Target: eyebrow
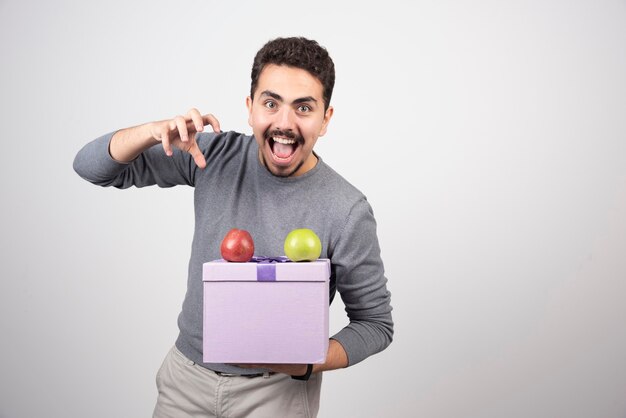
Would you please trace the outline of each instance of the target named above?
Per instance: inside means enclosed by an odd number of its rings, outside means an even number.
[[[295,104],[299,104],[303,103],[312,102],[317,103],[317,101],[314,97],[310,96],[305,96],[307,97],[302,97],[294,100],[292,103]],[[274,99],[279,101],[284,102],[284,99],[278,94],[269,90],[264,90],[261,94],[261,96],[268,96],[274,98]]]

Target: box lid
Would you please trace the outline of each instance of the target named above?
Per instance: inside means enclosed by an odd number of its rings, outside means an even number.
[[[321,282],[328,281],[330,274],[330,260],[326,259],[319,259],[315,261],[307,262],[292,262],[284,257],[273,258],[263,257],[255,257],[253,261],[244,263],[232,262],[228,262],[222,259],[204,263],[203,266],[203,281],[268,281],[311,282]]]

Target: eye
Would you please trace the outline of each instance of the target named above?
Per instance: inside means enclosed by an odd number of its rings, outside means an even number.
[[[301,105],[298,107],[298,111],[302,113],[306,113],[311,111],[311,107],[308,105]]]
[[[275,102],[270,100],[269,100],[264,103],[264,104],[266,108],[271,109],[275,109],[277,106]]]

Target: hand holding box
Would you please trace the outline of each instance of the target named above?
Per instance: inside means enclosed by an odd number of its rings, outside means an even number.
[[[325,362],[328,346],[328,312],[330,261],[326,259],[300,263],[291,262],[284,257],[274,258],[256,257],[249,263],[229,263],[221,259],[203,264],[204,296],[203,361],[209,363],[290,363],[317,364]]]

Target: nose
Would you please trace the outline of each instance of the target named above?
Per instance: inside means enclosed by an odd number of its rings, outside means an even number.
[[[287,106],[283,106],[279,111],[277,115],[276,122],[276,128],[284,131],[289,130],[294,130],[295,126],[295,117],[293,109],[292,109]]]

